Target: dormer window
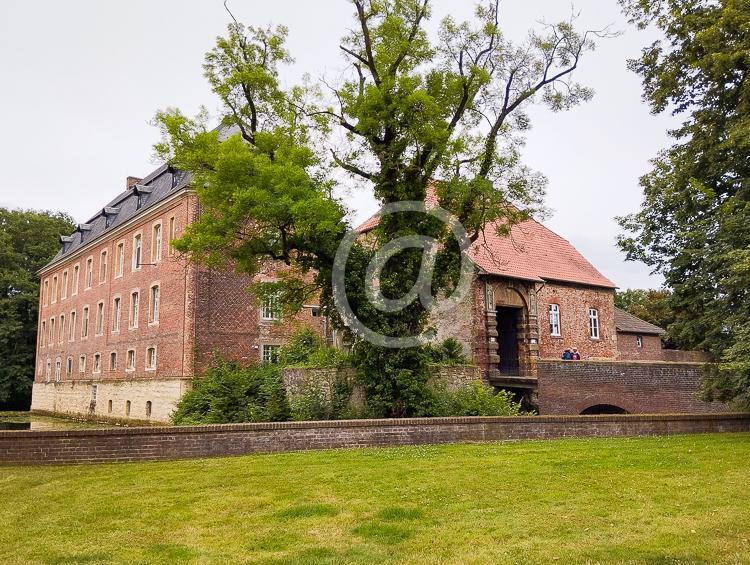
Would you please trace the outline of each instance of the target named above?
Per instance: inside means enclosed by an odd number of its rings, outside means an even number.
[[[137,199],[136,206],[139,210],[145,203],[147,196],[151,193],[153,189],[147,186],[143,185],[136,185],[134,189]]]
[[[116,217],[120,210],[120,208],[112,207],[105,207],[102,212],[105,218],[105,228],[109,228],[113,224]]]

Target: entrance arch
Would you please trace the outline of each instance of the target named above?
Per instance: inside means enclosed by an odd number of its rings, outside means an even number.
[[[587,408],[580,412],[581,415],[591,415],[614,414],[629,414],[630,412],[618,406],[611,404],[595,404]]]

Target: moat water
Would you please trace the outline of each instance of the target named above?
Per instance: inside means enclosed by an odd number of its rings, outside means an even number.
[[[86,429],[103,428],[112,426],[107,424],[64,418],[38,415],[27,412],[11,411],[13,412],[0,412],[0,430],[65,430]]]

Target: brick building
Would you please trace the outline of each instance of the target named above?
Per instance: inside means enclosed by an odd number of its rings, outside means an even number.
[[[259,305],[248,291],[250,279],[230,271],[211,271],[191,264],[173,250],[171,244],[200,213],[196,194],[190,188],[190,175],[163,165],[143,179],[128,177],[126,189],[69,236],[61,237],[59,254],[40,271],[39,338],[31,409],[116,419],[166,421],[194,375],[203,371],[214,352],[244,362],[273,360],[279,348],[300,325],[311,326],[330,339],[331,333],[317,304],[307,304],[295,318],[282,320],[273,299]],[[614,308],[615,284],[594,268],[570,243],[532,219],[512,227],[510,237],[497,236],[497,226],[488,225],[469,251],[475,266],[470,295],[456,308],[434,320],[439,339],[458,338],[486,382],[514,392],[546,410],[559,413],[587,411],[601,404],[628,411],[708,411],[690,391],[698,388],[699,355],[661,350],[660,329]],[[638,394],[650,374],[658,390],[679,381],[680,400],[648,401]],[[583,358],[575,368],[557,363],[566,347],[577,347]],[[275,267],[269,264],[258,276],[261,281],[274,281]],[[378,223],[374,217],[359,228],[364,234]],[[632,364],[644,361],[652,362],[650,370]]]
[[[271,359],[299,323],[327,331],[316,304],[307,305],[295,319],[280,323],[278,309],[272,300],[258,307],[254,297],[248,293],[249,279],[229,271],[215,272],[192,265],[173,251],[171,244],[198,215],[198,203],[187,174],[164,165],[143,179],[128,177],[127,188],[69,236],[61,237],[61,249],[55,258],[40,271],[41,282],[37,364],[32,396],[32,410],[88,415],[117,419],[167,421],[176,401],[188,389],[193,375],[202,371],[215,351],[241,361]],[[270,268],[260,274],[260,279],[272,281],[275,275]]]

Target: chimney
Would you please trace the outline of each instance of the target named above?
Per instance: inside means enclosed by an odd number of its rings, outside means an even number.
[[[133,188],[136,184],[140,183],[142,179],[137,177],[132,176],[128,176],[126,179],[126,190],[129,189]]]

